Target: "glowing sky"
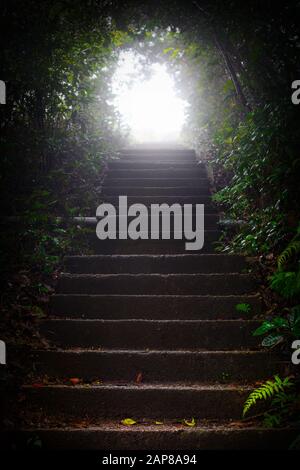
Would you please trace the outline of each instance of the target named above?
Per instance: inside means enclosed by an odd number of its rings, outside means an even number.
[[[174,83],[171,77],[167,72],[165,66],[160,64],[153,64],[151,67],[152,74],[150,79],[145,80],[141,73],[136,56],[130,52],[125,52],[121,54],[118,68],[113,78],[112,90],[115,95],[114,104],[118,109],[124,121],[130,128],[133,139],[139,142],[152,141],[178,141],[180,138],[180,132],[184,122],[185,114],[186,102],[178,97],[175,92]],[[133,79],[133,83],[129,83],[130,79]]]

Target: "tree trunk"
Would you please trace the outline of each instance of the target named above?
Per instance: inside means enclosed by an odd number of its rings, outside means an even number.
[[[227,51],[220,37],[215,28],[213,20],[210,14],[203,9],[198,3],[197,1],[193,1],[194,5],[196,6],[199,11],[201,11],[208,20],[211,26],[213,35],[214,43],[217,49],[222,57],[224,61],[225,67],[234,85],[237,98],[242,107],[247,111],[251,111],[251,107],[246,98],[230,57],[230,55]]]
[[[239,80],[233,65],[231,59],[222,42],[219,38],[215,30],[214,31],[214,41],[217,48],[223,58],[226,68],[234,85],[238,101],[243,107],[249,111],[251,111],[251,107],[247,101],[246,97],[243,91]]]

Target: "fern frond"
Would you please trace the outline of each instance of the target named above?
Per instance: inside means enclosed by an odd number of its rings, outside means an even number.
[[[243,412],[244,417],[249,410],[249,409],[256,404],[257,400],[259,400],[271,398],[280,393],[284,393],[284,389],[292,386],[294,384],[290,381],[290,377],[286,377],[283,381],[278,375],[274,375],[274,380],[268,380],[259,387],[251,392],[244,405]]]
[[[279,270],[283,269],[283,268],[291,258],[299,253],[300,253],[300,240],[292,240],[284,250],[279,256],[277,261],[278,267]]]

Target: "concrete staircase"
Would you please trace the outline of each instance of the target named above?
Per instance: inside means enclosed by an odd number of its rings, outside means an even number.
[[[26,407],[38,416],[34,427],[25,431],[39,435],[45,448],[142,449],[225,449],[286,447],[292,438],[288,432],[236,425],[241,417],[243,403],[255,381],[267,378],[283,367],[277,356],[260,351],[251,333],[258,323],[251,316],[260,312],[261,306],[254,279],[248,272],[244,257],[214,253],[214,242],[219,237],[218,216],[211,198],[205,166],[196,162],[194,151],[188,150],[125,150],[120,159],[110,161],[103,189],[103,200],[115,203],[119,194],[129,196],[129,203],[142,202],[149,205],[153,202],[205,203],[205,247],[201,252],[186,252],[182,240],[98,241],[94,229],[90,239],[95,251],[94,256],[72,256],[65,259],[65,273],[61,274],[57,291],[52,300],[52,317],[41,322],[41,331],[53,347],[34,352],[35,377],[47,377],[54,380],[51,384],[37,387],[29,383],[24,388]],[[240,302],[251,304],[253,314],[240,314],[235,307]],[[133,427],[119,424],[125,417],[138,421]],[[195,418],[198,424],[191,428],[178,421]],[[68,378],[81,378],[78,385],[71,385]]]

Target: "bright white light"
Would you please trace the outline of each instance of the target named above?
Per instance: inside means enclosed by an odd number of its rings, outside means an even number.
[[[166,67],[160,64],[153,64],[151,67],[151,79],[144,79],[141,67],[136,56],[133,53],[125,52],[120,55],[119,66],[113,78],[112,90],[115,95],[114,104],[118,109],[124,121],[131,129],[131,135],[135,141],[139,142],[154,141],[179,141],[181,131],[185,118],[185,110],[187,103],[176,95],[173,81],[166,71]]]

